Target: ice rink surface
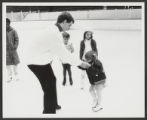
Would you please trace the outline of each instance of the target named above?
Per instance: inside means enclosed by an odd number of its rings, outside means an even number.
[[[19,71],[20,81],[13,81],[9,83],[6,82],[7,76],[5,66],[3,69],[3,108],[3,118],[19,118],[17,117],[25,118],[44,118],[59,117],[64,118],[69,117],[74,118],[78,118],[82,117],[87,118],[96,118],[127,117],[144,117],[145,84],[144,75],[144,40],[143,33],[142,24],[141,20],[82,20],[78,20],[72,27],[70,33],[73,44],[75,48],[75,53],[79,56],[79,50],[80,42],[83,38],[84,31],[89,30],[93,30],[93,39],[97,41],[98,55],[99,59],[102,61],[107,77],[107,86],[103,92],[103,110],[94,113],[91,109],[91,104],[92,100],[89,91],[89,82],[87,78],[85,80],[85,86],[84,90],[80,90],[80,75],[81,71],[77,67],[72,67],[73,85],[74,86],[70,86],[67,78],[67,85],[62,87],[62,82],[63,78],[62,73],[62,67],[60,63],[56,60],[53,64],[54,71],[56,75],[57,79],[58,103],[63,107],[54,115],[46,115],[42,114],[43,106],[43,93],[40,86],[39,82],[32,72],[28,69],[25,63],[26,58],[26,54],[29,54],[28,45],[31,44],[31,39],[28,39],[31,34],[34,30],[43,29],[54,23],[56,21],[35,21],[17,22],[13,22],[12,25],[16,30],[19,34],[20,42],[18,50],[21,62],[18,67]]]

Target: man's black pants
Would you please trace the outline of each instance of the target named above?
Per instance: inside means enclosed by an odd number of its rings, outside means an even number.
[[[28,65],[29,69],[34,73],[39,80],[40,83],[43,91],[44,93],[44,108],[43,113],[45,114],[49,113],[51,114],[55,114],[56,112],[56,108],[55,108],[57,104],[57,99],[56,84],[56,78],[53,72],[52,68],[50,64],[46,64],[48,65]]]

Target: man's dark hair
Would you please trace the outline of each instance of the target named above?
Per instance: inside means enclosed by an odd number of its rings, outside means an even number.
[[[63,37],[67,38],[71,38],[70,37],[69,33],[65,32],[62,33]]]
[[[9,18],[6,18],[6,23],[10,24],[11,22]]]
[[[61,23],[65,20],[67,20],[67,23],[73,22],[74,24],[74,19],[70,13],[68,12],[62,12],[58,17],[57,19],[57,23]]]

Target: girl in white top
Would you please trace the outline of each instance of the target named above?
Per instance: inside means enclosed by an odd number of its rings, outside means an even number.
[[[83,39],[80,44],[80,59],[83,61],[85,61],[85,55],[87,52],[92,50],[96,52],[97,56],[98,55],[96,42],[97,41],[93,40],[93,35],[92,31],[85,31],[83,37]],[[83,71],[82,69],[81,74],[81,89],[84,89],[84,82],[86,74],[85,70]]]

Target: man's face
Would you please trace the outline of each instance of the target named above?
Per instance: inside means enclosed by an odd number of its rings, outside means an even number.
[[[73,23],[72,21],[68,23],[66,20],[63,22],[63,29],[62,27],[63,31],[65,31],[69,30]]]

